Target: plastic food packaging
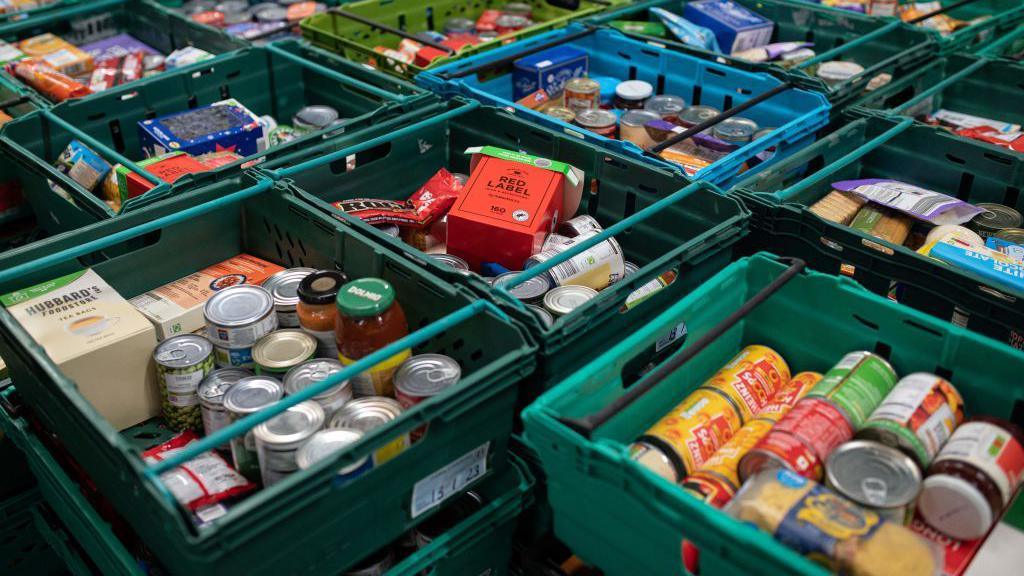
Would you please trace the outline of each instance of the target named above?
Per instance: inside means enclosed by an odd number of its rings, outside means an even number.
[[[161,481],[170,491],[178,502],[193,511],[220,503],[255,490],[258,487],[232,468],[225,459],[214,451],[207,451],[186,463],[161,475]],[[144,452],[142,457],[149,463],[154,463],[198,440],[198,435],[192,431],[186,431],[165,443]]]
[[[873,202],[904,213],[914,218],[937,225],[946,224],[961,224],[968,221],[985,210],[944,194],[895,180],[871,178],[873,179],[850,180],[832,183],[833,189],[854,193]]]
[[[462,183],[446,169],[442,168],[405,202],[389,200],[359,198],[334,202],[333,207],[373,225],[392,224],[402,227],[418,229],[425,229],[447,213],[458,197],[462,189]]]
[[[31,59],[25,59],[10,65],[9,70],[12,74],[26,82],[30,86],[40,92],[49,99],[55,102],[61,102],[68,99],[89,95],[93,92],[86,86],[66,75],[54,69],[42,61]]]

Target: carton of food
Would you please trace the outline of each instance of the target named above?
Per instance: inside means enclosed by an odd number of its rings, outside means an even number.
[[[1,296],[0,302],[32,337],[41,345],[52,360],[76,385],[79,391],[114,428],[123,429],[158,415],[160,407],[151,356],[157,343],[154,326],[90,268]]]

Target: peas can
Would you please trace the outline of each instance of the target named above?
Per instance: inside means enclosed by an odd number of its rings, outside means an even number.
[[[184,334],[165,339],[154,351],[154,359],[156,363],[161,396],[162,413],[168,427],[176,431],[187,429],[201,431],[203,427],[199,396],[196,391],[204,378],[214,369],[213,346],[211,342],[202,336],[191,334]]]
[[[865,351],[857,351],[846,354],[823,378],[807,396],[825,398],[835,404],[846,416],[855,430],[860,429],[874,410],[894,387],[898,379],[895,371],[887,361],[876,354]]]

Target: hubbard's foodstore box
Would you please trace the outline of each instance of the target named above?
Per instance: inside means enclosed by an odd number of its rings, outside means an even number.
[[[151,358],[157,341],[153,325],[95,272],[88,269],[1,296],[0,302],[32,337],[43,346],[46,352],[64,373],[73,380],[84,397],[117,429],[122,429],[156,416],[160,410]]]

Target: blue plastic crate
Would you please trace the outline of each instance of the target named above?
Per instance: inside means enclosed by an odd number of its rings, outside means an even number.
[[[681,172],[682,167],[645,152],[634,143],[607,138],[514,103],[512,97],[511,64],[518,56],[548,45],[572,46],[588,52],[590,74],[616,78],[645,80],[656,87],[656,92],[680,95],[689,105],[699,103],[725,110],[780,85],[781,81],[767,74],[747,72],[634,40],[614,30],[589,28],[575,23],[563,30],[554,31],[419,75],[416,79],[419,84],[446,96],[460,94],[509,109],[541,124],[612,150]],[[739,173],[746,162],[761,152],[773,147],[781,154],[828,123],[830,106],[825,96],[793,88],[760,103],[742,114],[763,126],[776,127],[772,133],[740,148],[691,176],[695,178],[721,184]],[[496,66],[483,78],[476,73],[455,77],[461,72],[492,63]]]

